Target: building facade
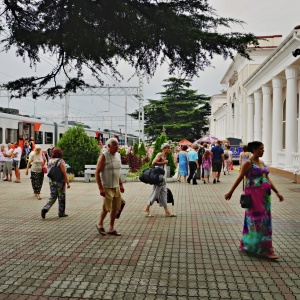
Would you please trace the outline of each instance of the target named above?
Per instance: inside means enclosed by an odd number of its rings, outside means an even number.
[[[226,137],[241,138],[244,144],[254,140],[262,141],[265,145],[264,162],[272,167],[296,173],[300,170],[300,133],[299,110],[300,78],[300,26],[298,26],[281,42],[282,36],[265,36],[260,43],[260,47],[250,52],[251,60],[247,60],[237,55],[226,72],[221,83],[227,86],[227,95],[221,117],[220,110],[212,111],[211,120],[216,120],[214,126],[210,130],[212,134],[216,134],[217,128],[223,124]],[[299,51],[294,52],[297,48]]]

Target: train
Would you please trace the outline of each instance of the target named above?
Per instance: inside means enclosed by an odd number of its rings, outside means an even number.
[[[17,109],[5,108],[0,107],[0,145],[6,145],[10,143],[18,142],[20,147],[23,149],[25,139],[33,139],[35,145],[40,145],[43,151],[45,151],[52,145],[56,145],[59,140],[65,131],[65,127],[64,123],[60,123],[42,120],[38,118],[25,115],[21,115]],[[95,130],[86,125],[81,124],[83,127],[87,135],[91,138],[95,138],[99,146],[102,146],[108,139],[113,137],[118,139],[120,145],[125,145],[125,134],[117,131],[108,129],[100,130]],[[139,142],[139,137],[131,134],[127,134],[127,144],[132,145]],[[76,126],[78,123],[70,120],[68,127]]]

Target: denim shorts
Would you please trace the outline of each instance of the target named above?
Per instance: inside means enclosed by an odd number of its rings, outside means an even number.
[[[15,168],[19,168],[20,166],[20,161],[18,160],[13,160],[13,165],[11,165]]]

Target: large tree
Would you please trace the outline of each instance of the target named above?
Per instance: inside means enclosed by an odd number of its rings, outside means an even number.
[[[60,95],[86,85],[83,79],[83,67],[87,67],[101,83],[100,73],[111,73],[121,80],[122,76],[116,70],[119,60],[124,60],[137,70],[147,75],[152,76],[159,65],[165,62],[169,65],[170,75],[175,70],[179,70],[182,74],[192,77],[211,64],[211,59],[216,55],[221,55],[225,58],[232,57],[236,51],[245,57],[249,57],[247,53],[247,45],[252,44],[257,45],[257,40],[253,34],[245,34],[234,32],[219,34],[220,27],[229,27],[234,24],[243,22],[234,18],[220,18],[206,0],[62,0],[2,0],[2,9],[0,23],[0,30],[5,32],[2,42],[4,50],[16,49],[16,54],[24,59],[28,56],[31,66],[36,66],[44,53],[51,54],[57,62],[52,71],[40,77],[36,76],[19,79],[8,83],[4,86],[16,96],[21,96],[31,93],[35,97],[44,94],[51,96]],[[64,86],[59,85],[55,79],[61,73],[65,73],[69,79]],[[77,71],[77,75],[70,78],[67,69],[71,66]]]
[[[184,138],[188,139],[192,141],[199,138],[199,136],[205,133],[207,129],[207,118],[210,114],[209,96],[198,94],[196,90],[190,89],[191,84],[189,80],[172,77],[163,81],[167,82],[167,84],[163,85],[165,92],[157,93],[161,95],[161,100],[147,100],[150,102],[144,108],[145,132],[150,138],[155,138],[164,130],[169,140],[178,141]],[[136,111],[129,115],[133,117],[137,120],[140,112]]]

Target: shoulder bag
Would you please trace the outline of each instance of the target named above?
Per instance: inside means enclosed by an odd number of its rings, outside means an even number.
[[[244,192],[240,197],[240,204],[242,208],[246,208],[248,209],[252,207],[251,189],[252,179],[252,161],[250,160],[251,161],[250,178],[250,194],[245,195]],[[243,192],[244,190],[244,178],[243,180]]]
[[[64,182],[64,175],[60,168],[60,166],[57,166],[59,161],[62,159],[58,159],[55,163],[54,165],[49,171],[47,175],[51,180],[51,181],[58,182]]]

